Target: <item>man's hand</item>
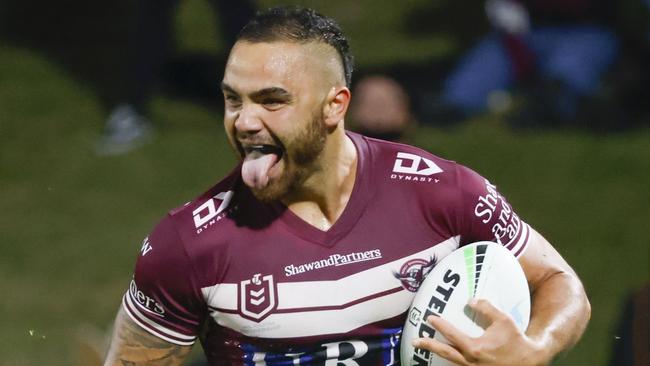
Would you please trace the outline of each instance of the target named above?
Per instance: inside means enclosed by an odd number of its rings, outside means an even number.
[[[430,339],[418,339],[413,346],[431,351],[444,358],[463,366],[472,365],[512,365],[523,366],[548,364],[560,353],[569,349],[579,340],[585,329],[591,314],[591,308],[583,287],[575,272],[553,247],[535,230],[531,229],[531,236],[525,253],[518,258],[526,275],[532,298],[530,323],[525,333],[518,330],[510,317],[497,309],[486,301],[479,301],[469,306],[478,314],[478,322],[485,328],[485,334],[475,339],[462,333],[451,324],[439,318],[428,319],[432,326],[449,340],[449,345]]]
[[[482,325],[485,330],[484,334],[477,338],[470,337],[459,330],[447,321],[439,317],[431,316],[427,319],[430,324],[448,340],[450,345],[431,338],[421,338],[414,341],[415,347],[431,351],[446,359],[459,365],[467,366],[471,365],[530,366],[544,364],[531,358],[537,355],[538,346],[533,341],[517,328],[513,319],[495,307],[486,300],[471,301],[468,305],[477,315],[477,323]]]

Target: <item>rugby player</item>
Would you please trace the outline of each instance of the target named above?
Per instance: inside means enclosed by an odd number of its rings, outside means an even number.
[[[483,336],[470,340],[443,319],[431,319],[431,324],[453,342],[450,346],[431,339],[417,339],[416,344],[461,365],[544,365],[577,342],[590,318],[590,306],[582,286],[573,270],[544,238],[518,216],[495,185],[468,168],[407,145],[372,139],[345,130],[344,119],[351,97],[352,60],[347,41],[336,22],[305,8],[283,7],[260,13],[244,27],[231,51],[222,84],[225,101],[224,125],[229,140],[242,161],[225,178],[194,200],[169,212],[143,242],[133,277],[116,319],[106,365],[181,365],[198,338],[211,365],[399,365],[399,340],[406,313],[420,282],[438,260],[463,245],[484,239],[500,242],[518,258],[530,284],[533,300],[531,321],[526,333],[519,332],[510,318],[485,301],[469,305],[492,323]]]

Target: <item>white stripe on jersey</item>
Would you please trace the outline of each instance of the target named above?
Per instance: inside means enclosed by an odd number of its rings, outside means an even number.
[[[333,281],[277,282],[278,307],[268,318],[259,323],[242,318],[238,313],[238,283],[225,283],[203,288],[202,292],[209,307],[213,310],[211,314],[218,324],[228,327],[246,335],[271,338],[290,337],[297,337],[348,332],[359,327],[399,315],[407,310],[415,293],[404,290],[399,279],[395,277],[404,263],[412,259],[424,259],[435,257],[439,260],[459,247],[459,237],[453,237],[412,255]]]
[[[235,330],[247,336],[270,338],[287,338],[313,336],[329,334],[345,333],[366,325],[397,316],[408,310],[414,294],[403,289],[401,291],[362,302],[343,309],[285,313],[274,312],[260,323],[256,323],[242,318],[239,314],[228,314],[215,311],[211,313],[218,324]]]
[[[179,345],[190,345],[195,344],[196,336],[189,336],[175,331],[160,325],[151,320],[141,313],[137,306],[133,301],[129,292],[127,291],[123,298],[123,307],[130,318],[146,331],[160,338],[172,343]]]

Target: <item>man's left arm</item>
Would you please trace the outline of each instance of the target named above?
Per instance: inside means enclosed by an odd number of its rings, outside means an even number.
[[[531,229],[532,236],[526,251],[519,259],[528,281],[532,298],[531,319],[526,334],[531,340],[537,344],[542,354],[546,353],[542,359],[548,363],[558,354],[569,349],[576,344],[584,332],[591,315],[591,308],[582,284],[576,273],[546,239],[536,231]]]
[[[419,348],[426,348],[451,361],[461,365],[515,365],[520,366],[531,365],[545,365],[551,362],[556,355],[572,347],[579,339],[583,333],[590,317],[590,305],[580,280],[571,267],[542,235],[531,229],[531,237],[525,252],[519,258],[530,287],[532,299],[531,318],[528,328],[524,334],[520,332],[511,318],[484,300],[475,301],[469,305],[487,324],[484,334],[477,338],[467,336],[455,328],[450,323],[439,317],[429,317],[430,323],[450,341],[450,345],[431,339],[420,339],[415,341],[414,345]]]

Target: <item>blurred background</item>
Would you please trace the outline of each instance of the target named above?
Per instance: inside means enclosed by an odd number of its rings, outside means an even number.
[[[236,163],[223,133],[219,81],[234,26],[253,9],[282,4],[304,4],[338,20],[349,37],[358,68],[353,83],[354,104],[348,121],[349,127],[384,138],[402,140],[474,168],[496,184],[525,220],[542,232],[575,268],[584,282],[593,307],[593,318],[582,341],[556,365],[631,365],[648,356],[648,296],[642,290],[650,280],[650,241],[645,237],[650,219],[650,140],[649,78],[650,18],[647,0],[597,1],[508,1],[462,2],[447,0],[270,1],[237,2],[194,0],[150,2],[139,0],[98,3],[76,0],[49,2],[30,0],[0,1],[0,297],[0,365],[93,365],[103,353],[109,328],[130,278],[142,240],[162,215],[205,191]]]

